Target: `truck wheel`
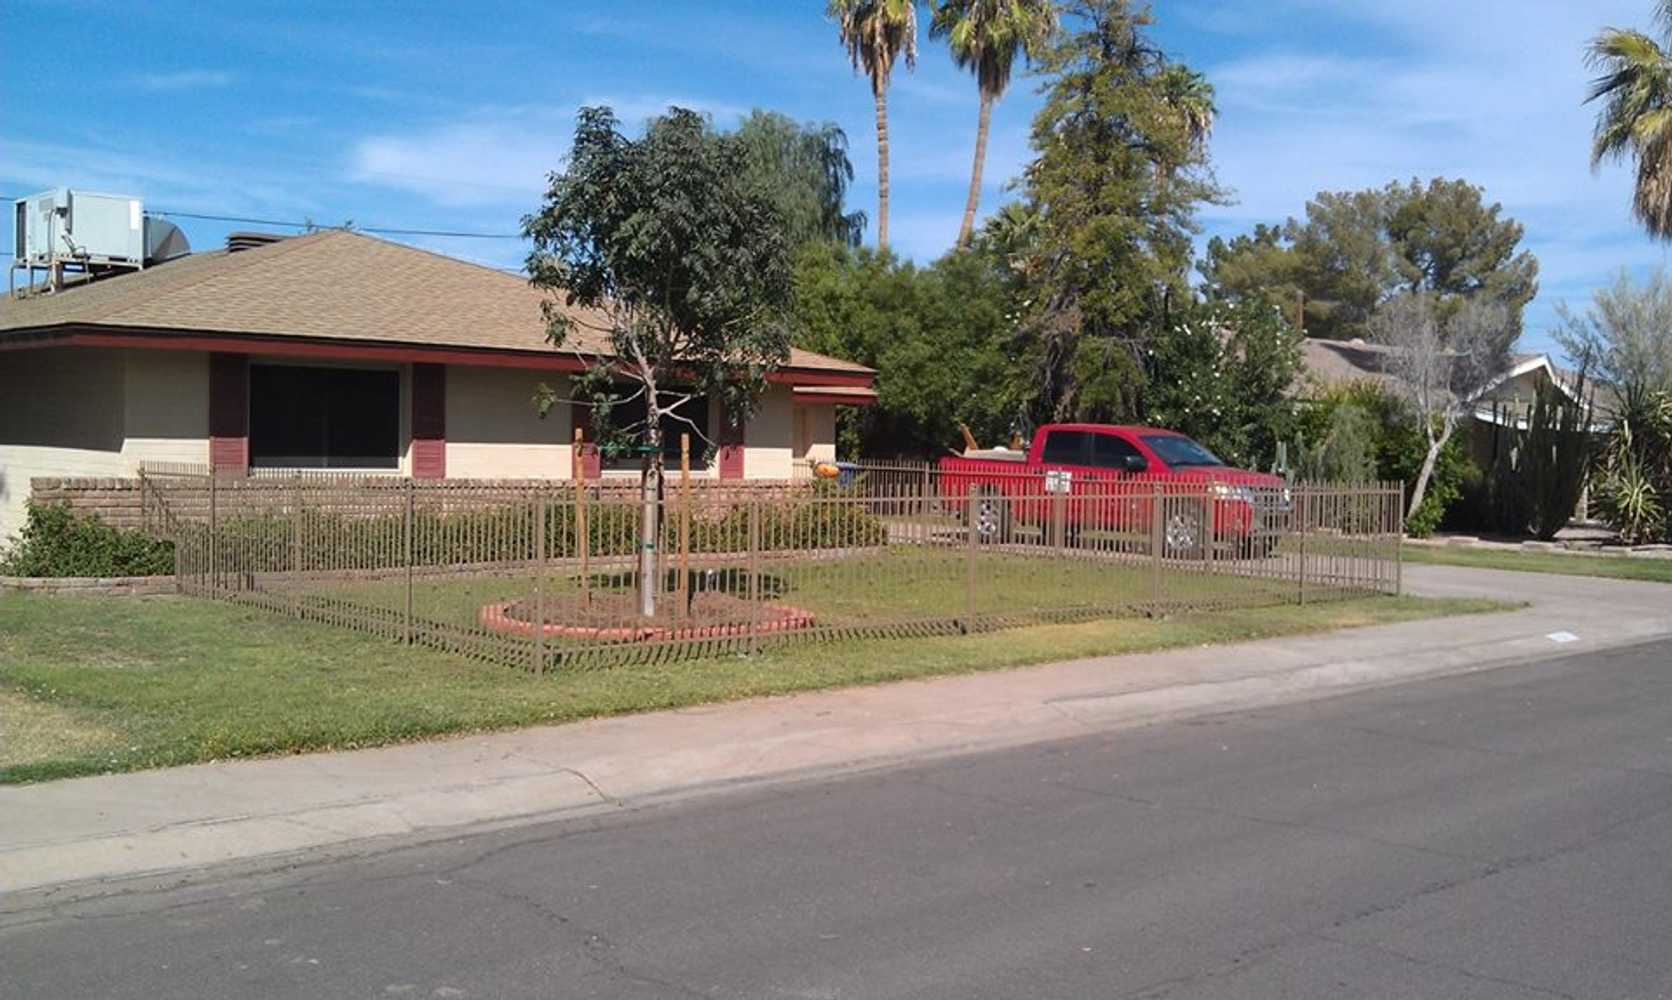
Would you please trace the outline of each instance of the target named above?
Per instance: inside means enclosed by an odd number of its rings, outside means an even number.
[[[1010,511],[1008,502],[1001,496],[989,493],[978,496],[973,502],[971,513],[971,528],[976,534],[978,541],[982,543],[998,543],[1007,540],[1010,534]]]
[[[1166,556],[1177,559],[1194,559],[1202,557],[1205,537],[1203,512],[1200,506],[1185,501],[1167,514],[1163,527],[1163,539]]]

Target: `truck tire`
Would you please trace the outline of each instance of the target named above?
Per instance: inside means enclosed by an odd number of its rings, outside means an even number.
[[[1163,525],[1163,543],[1165,555],[1169,558],[1194,560],[1203,558],[1206,544],[1205,513],[1200,503],[1186,500],[1178,502],[1166,513]]]
[[[1011,530],[1011,513],[1008,501],[997,493],[988,492],[980,494],[972,500],[969,510],[970,530],[974,531],[980,544],[995,544],[1008,541]]]

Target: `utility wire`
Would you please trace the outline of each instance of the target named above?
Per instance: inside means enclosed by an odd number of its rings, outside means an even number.
[[[293,221],[173,211],[155,208],[147,208],[148,213],[161,216],[254,225],[267,225],[301,229],[318,228],[337,228],[308,221]],[[524,239],[521,233],[487,233],[431,229],[367,226],[352,226],[355,230],[372,234],[477,239]],[[0,200],[11,201],[16,199],[0,195]]]

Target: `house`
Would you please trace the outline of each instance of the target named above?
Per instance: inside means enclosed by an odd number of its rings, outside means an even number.
[[[1489,465],[1499,440],[1493,426],[1525,427],[1527,417],[1541,386],[1555,386],[1572,398],[1579,390],[1577,375],[1558,367],[1547,354],[1513,355],[1509,367],[1486,385],[1473,400],[1473,412],[1459,433],[1465,436],[1472,457],[1483,467]],[[1395,382],[1386,372],[1385,358],[1390,348],[1359,339],[1347,341],[1310,338],[1303,342],[1303,366],[1296,392],[1314,392],[1352,383],[1373,383],[1393,390]],[[1598,411],[1592,422],[1597,430],[1605,421],[1611,397],[1592,386],[1585,392]]]
[[[288,238],[242,234],[222,249],[42,294],[0,300],[0,539],[16,531],[35,483],[79,477],[132,477],[143,463],[193,463],[231,474],[298,469],[423,478],[562,479],[571,476],[574,428],[591,429],[588,409],[570,402],[541,419],[531,401],[542,382],[566,399],[569,379],[608,348],[586,325],[598,317],[574,308],[581,332],[562,351],[549,345],[540,306],[547,297],[518,276],[345,230],[327,230]],[[770,382],[755,416],[732,430],[717,400],[693,399],[686,415],[718,448],[692,447],[715,456],[694,475],[717,479],[790,479],[809,462],[834,458],[835,407],[874,402],[874,370],[796,349]],[[588,476],[633,476],[637,462],[610,459],[588,445],[582,455]]]

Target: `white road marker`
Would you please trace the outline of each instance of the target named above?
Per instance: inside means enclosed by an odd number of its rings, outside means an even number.
[[[1579,641],[1580,637],[1572,632],[1564,631],[1558,631],[1547,634],[1546,638],[1557,643],[1569,643]]]

